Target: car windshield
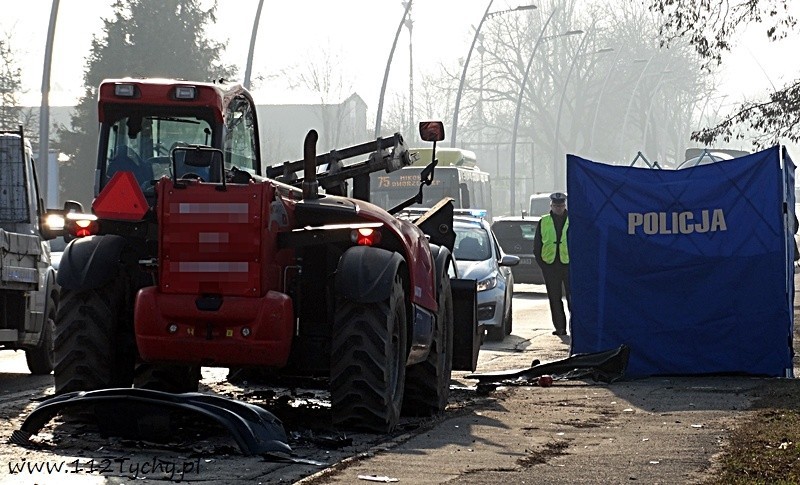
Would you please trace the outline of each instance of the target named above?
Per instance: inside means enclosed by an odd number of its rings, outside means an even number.
[[[454,253],[457,260],[468,261],[483,261],[491,258],[491,251],[488,234],[482,227],[455,227],[456,237]]]
[[[510,254],[533,253],[533,242],[537,226],[537,222],[531,220],[529,221],[498,221],[492,225],[492,229],[503,251]]]

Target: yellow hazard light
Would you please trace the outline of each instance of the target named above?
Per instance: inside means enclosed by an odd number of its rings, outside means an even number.
[[[195,86],[177,86],[175,89],[175,98],[178,99],[191,100],[196,98],[197,91]]]
[[[114,90],[115,96],[126,97],[135,97],[135,86],[132,84],[115,84]]]

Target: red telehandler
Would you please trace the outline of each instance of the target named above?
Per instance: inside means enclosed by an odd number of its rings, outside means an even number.
[[[436,157],[422,176],[419,195],[389,212],[369,203],[369,174],[378,170],[393,171],[411,163],[406,146],[400,134],[318,155],[314,130],[307,135],[302,159],[262,169],[256,108],[251,96],[242,86],[155,79],[106,79],[99,87],[100,134],[92,214],[84,214],[73,202],[61,210],[69,243],[62,257],[58,274],[60,303],[55,323],[55,393],[137,387],[180,393],[197,390],[201,366],[271,369],[283,375],[328,377],[333,426],[383,432],[393,430],[401,414],[423,416],[443,412],[448,399],[451,370],[475,370],[480,340],[475,316],[475,281],[458,279],[453,258],[452,204],[447,198],[415,221],[392,215],[418,200],[433,176]],[[445,138],[441,122],[420,123],[421,139],[435,143]],[[358,156],[367,160],[344,163]]]

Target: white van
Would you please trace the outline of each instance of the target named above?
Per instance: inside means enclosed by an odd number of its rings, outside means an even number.
[[[539,217],[548,214],[550,211],[550,193],[538,193],[530,196],[529,209],[529,215],[532,216]],[[559,191],[565,194],[566,194],[566,191]]]

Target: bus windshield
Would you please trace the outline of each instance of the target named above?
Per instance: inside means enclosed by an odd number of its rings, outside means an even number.
[[[474,168],[467,168],[446,166],[435,168],[433,180],[430,186],[423,186],[423,202],[418,207],[431,207],[445,197],[450,197],[454,199],[454,207],[462,209],[480,209],[485,210],[489,216],[491,212],[491,204],[489,180],[489,175]],[[389,173],[381,173],[371,174],[371,202],[387,210],[396,206],[414,196],[419,192],[420,184],[420,175],[424,167],[412,166]]]

